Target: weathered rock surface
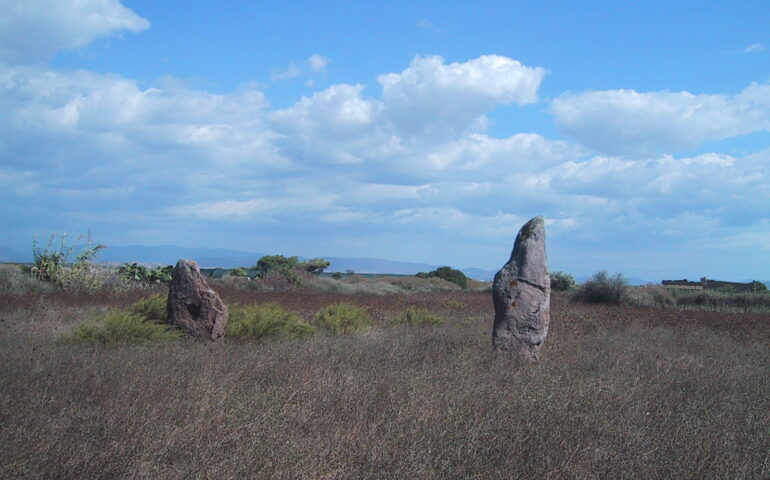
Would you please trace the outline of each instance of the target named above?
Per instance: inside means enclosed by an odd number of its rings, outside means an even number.
[[[176,326],[188,332],[194,336],[209,338],[213,340],[223,336],[229,316],[227,307],[215,291],[210,288],[201,274],[197,263],[190,260],[180,259],[173,270],[172,279],[170,283],[167,307],[168,311],[168,323]]]
[[[521,229],[516,238],[510,259],[495,276],[493,286],[493,299],[495,311],[495,317],[493,329],[493,345],[496,350],[509,352],[529,361],[538,361],[541,347],[547,336],[550,316],[550,279],[547,269],[544,222],[543,217],[538,216],[527,222]]]

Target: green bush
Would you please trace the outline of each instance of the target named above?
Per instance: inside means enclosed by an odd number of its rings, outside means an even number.
[[[138,315],[143,318],[145,322],[159,324],[165,324],[167,320],[167,295],[157,294],[135,302],[128,310],[132,313]]]
[[[593,278],[580,285],[573,296],[573,300],[585,303],[598,303],[619,305],[623,303],[627,300],[629,287],[626,279],[620,274],[610,277],[606,271],[600,271],[593,276]]]
[[[91,343],[114,344],[141,343],[156,340],[169,340],[179,338],[183,333],[166,325],[146,321],[144,317],[136,313],[128,312],[110,312],[102,322],[87,321],[76,327],[73,331],[73,337],[78,340]]]
[[[439,316],[429,311],[429,310],[412,306],[410,307],[393,320],[393,323],[410,325],[411,326],[435,326],[443,323],[443,319]]]
[[[172,280],[173,265],[161,266],[153,268],[148,267],[134,263],[125,263],[118,268],[118,273],[123,280],[143,285],[164,284],[168,283]]]
[[[576,286],[576,282],[573,276],[570,274],[559,271],[550,273],[551,287],[552,291],[568,291],[574,289]]]
[[[464,289],[468,289],[468,279],[464,273],[448,266],[444,266],[427,273],[423,272],[420,272],[415,275],[418,278],[426,278],[437,277],[445,280],[454,283]]]
[[[319,328],[331,333],[346,333],[372,324],[372,319],[368,312],[363,308],[355,305],[344,303],[337,303],[327,307],[318,313],[314,320],[314,324]]]
[[[268,303],[256,306],[233,306],[229,308],[229,320],[226,327],[226,336],[248,338],[254,340],[268,338],[304,338],[312,335],[315,329],[301,321],[297,315],[287,311],[277,303]]]
[[[51,235],[45,247],[40,249],[35,236],[32,246],[33,258],[33,264],[29,272],[39,280],[51,283],[57,286],[66,288],[73,287],[91,290],[100,287],[100,280],[93,270],[93,258],[107,246],[100,244],[93,244],[89,233],[86,244],[76,256],[74,263],[68,266],[69,259],[76,247],[67,245],[65,233],[60,237],[60,245],[58,249],[52,248],[55,235]]]
[[[228,272],[228,276],[239,277],[248,277],[248,273],[246,269],[242,267],[238,267],[233,269]]]

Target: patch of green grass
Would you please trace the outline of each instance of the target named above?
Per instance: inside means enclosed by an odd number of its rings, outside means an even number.
[[[137,313],[116,311],[110,313],[101,321],[87,321],[79,325],[73,330],[71,338],[88,343],[115,344],[140,343],[159,340],[171,340],[181,337],[182,333],[166,325],[149,322],[143,317]]]
[[[397,317],[393,318],[393,323],[400,324],[404,324],[412,326],[435,326],[443,323],[443,319],[439,316],[425,309],[412,306],[405,310]]]
[[[277,303],[267,303],[256,306],[230,306],[229,311],[229,319],[226,329],[226,336],[246,338],[256,340],[266,338],[305,338],[313,335],[314,331],[313,327],[301,321],[297,315],[287,311]]]
[[[347,333],[372,324],[372,319],[367,310],[356,305],[345,303],[337,303],[329,306],[317,313],[314,320],[314,324],[318,327],[330,333]]]
[[[133,304],[128,311],[143,318],[146,323],[165,324],[168,318],[167,307],[167,295],[157,294],[138,301]]]

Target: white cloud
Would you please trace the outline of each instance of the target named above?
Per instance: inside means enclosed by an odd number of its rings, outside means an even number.
[[[744,48],[743,52],[746,53],[757,53],[765,50],[765,46],[761,43],[754,43]]]
[[[485,55],[466,62],[446,64],[441,56],[414,57],[408,68],[399,73],[382,74],[376,78],[382,86],[382,98],[387,116],[401,134],[417,136],[439,136],[450,137],[474,127],[484,125],[482,115],[496,106],[512,104],[525,105],[537,102],[537,91],[546,72],[542,67],[528,67],[513,59],[496,55]]]
[[[318,54],[313,54],[305,61],[311,71],[314,72],[321,73],[325,72],[326,68],[331,61],[327,58]]]
[[[415,251],[432,255],[444,238],[466,239],[469,249],[500,245],[506,250],[524,220],[544,213],[551,236],[577,242],[633,242],[640,238],[663,244],[673,238],[710,238],[750,230],[770,216],[770,180],[767,173],[770,151],[739,157],[716,153],[685,158],[662,154],[638,158],[595,156],[587,158],[584,146],[528,132],[498,138],[484,131],[484,114],[506,104],[526,105],[537,101],[537,91],[546,71],[500,56],[486,56],[460,63],[446,63],[439,57],[415,57],[404,71],[378,76],[383,91],[368,95],[363,85],[335,84],[298,100],[288,108],[272,110],[264,93],[249,85],[227,94],[212,94],[169,79],[148,88],[122,76],[24,65],[0,67],[0,102],[6,109],[0,121],[0,201],[8,212],[26,212],[21,220],[40,228],[52,217],[97,229],[130,219],[141,232],[171,229],[214,236],[211,222],[237,222],[245,238],[260,235],[288,242],[311,234],[314,242],[325,235],[359,240],[367,247],[380,238],[422,239]],[[616,145],[650,142],[658,149],[655,124],[669,122],[668,143],[675,145],[752,129],[768,120],[768,85],[754,84],[735,96],[676,93],[596,92],[559,98],[552,108],[563,108],[558,117],[603,145],[594,128],[620,136]],[[300,68],[320,73],[329,62],[314,54]],[[739,238],[754,241],[763,238],[762,229]]]
[[[293,62],[284,68],[276,68],[271,71],[271,81],[276,82],[288,80],[303,76],[312,76],[325,75],[327,66],[330,62],[329,59],[319,54],[313,54],[305,60],[301,66]],[[312,78],[307,80],[306,85],[311,86],[315,85]]]
[[[575,138],[585,145],[604,153],[613,154],[648,155],[664,151],[695,147],[707,141],[718,140],[770,129],[770,84],[759,84],[753,83],[737,95],[711,94],[692,94],[688,92],[638,92],[631,90],[592,91],[576,94],[564,94],[552,101],[551,111],[555,116],[556,125],[562,132]]]
[[[149,28],[149,22],[121,4],[120,0],[0,0],[0,9],[3,13],[0,17],[0,60],[13,63],[33,63],[45,61],[59,50],[83,48],[97,38],[110,36],[122,31],[131,31],[136,32]]]

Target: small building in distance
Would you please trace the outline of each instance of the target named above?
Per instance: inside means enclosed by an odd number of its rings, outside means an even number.
[[[699,282],[684,280],[662,280],[663,287],[685,290],[712,290],[721,289],[742,292],[763,291],[767,288],[762,283],[757,281],[745,283],[721,281],[702,277]]]

